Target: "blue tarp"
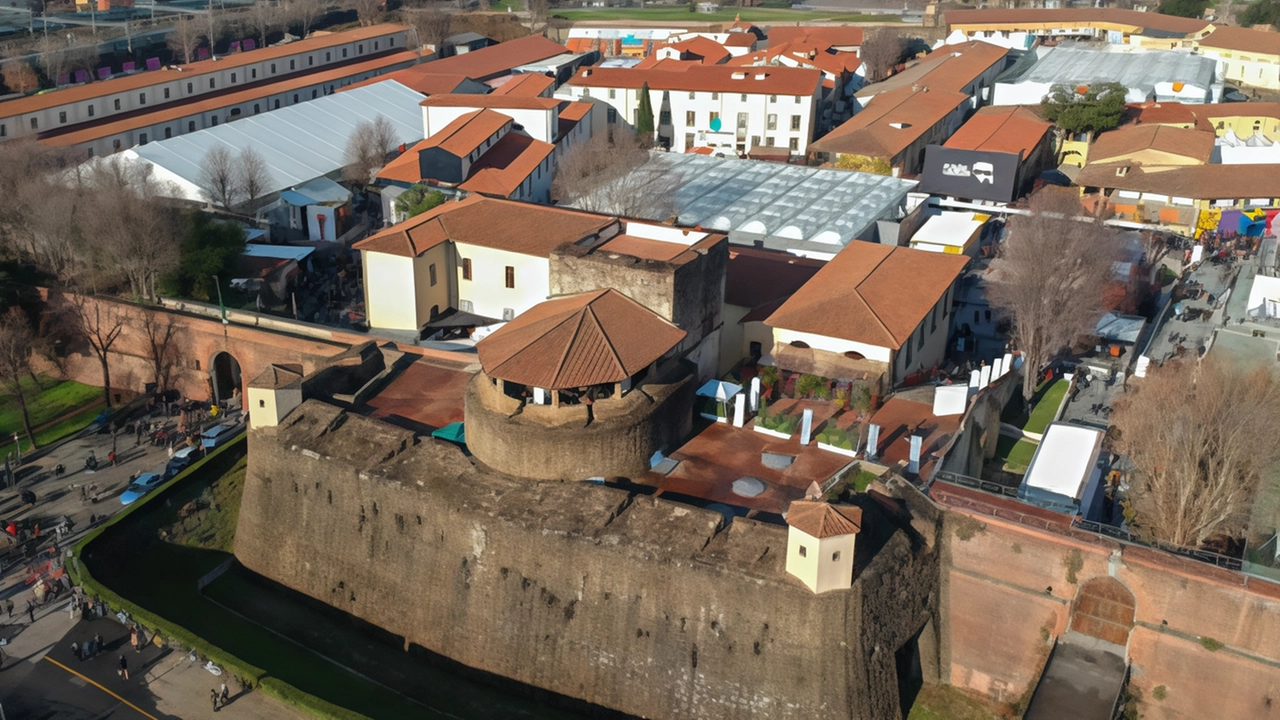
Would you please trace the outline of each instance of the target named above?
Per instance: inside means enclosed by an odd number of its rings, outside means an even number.
[[[437,438],[465,446],[464,422],[455,422],[447,425],[436,430],[431,433],[432,437]]]

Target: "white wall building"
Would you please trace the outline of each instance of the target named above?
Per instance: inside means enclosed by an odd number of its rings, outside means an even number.
[[[721,65],[707,66],[664,61],[652,69],[616,68],[583,69],[557,92],[557,97],[595,103],[595,132],[634,131],[639,112],[641,91],[647,83],[658,142],[681,154],[695,147],[725,148],[743,155],[753,147],[789,148],[793,154],[803,154],[813,138],[823,96],[820,71],[782,67],[740,68]]]
[[[834,506],[819,500],[792,501],[785,518],[789,526],[786,565],[787,572],[796,577],[815,593],[819,593],[850,588],[853,583],[856,536],[860,531],[862,520],[861,508],[853,506]]]
[[[992,105],[1036,105],[1058,84],[1074,87],[1114,82],[1126,87],[1126,102],[1137,103],[1152,101],[1200,104],[1220,102],[1224,90],[1219,61],[1183,52],[1126,50],[1121,46],[1109,46],[1113,51],[1065,45],[1052,48],[1041,48],[1028,54],[995,83]]]

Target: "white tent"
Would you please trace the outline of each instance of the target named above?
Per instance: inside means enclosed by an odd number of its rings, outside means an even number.
[[[245,117],[226,124],[133,148],[119,153],[122,163],[151,164],[155,178],[174,184],[175,197],[201,202],[210,199],[201,185],[201,163],[213,147],[224,146],[234,155],[251,147],[262,156],[269,170],[270,180],[262,194],[266,197],[338,171],[346,164],[344,156],[348,139],[359,124],[384,116],[395,129],[396,143],[411,144],[424,138],[420,103],[424,96],[394,81],[389,80],[348,90],[258,115]]]
[[[736,395],[742,390],[742,386],[730,382],[712,379],[707,382],[697,390],[696,395],[713,398],[724,403]]]

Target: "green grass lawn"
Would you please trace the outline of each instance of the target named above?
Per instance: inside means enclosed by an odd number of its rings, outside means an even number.
[[[557,10],[552,13],[573,22],[628,20],[645,21],[682,21],[692,23],[719,22],[730,22],[740,15],[742,21],[764,24],[827,20],[843,22],[900,22],[900,17],[888,15],[842,14],[835,15],[800,10],[761,8],[725,8],[713,13],[688,12],[688,6],[663,6],[648,8],[629,8]],[[507,0],[514,3],[520,0]]]
[[[523,0],[499,0],[490,4],[490,10],[496,12],[518,12],[524,10],[524,4]]]
[[[1026,439],[1017,439],[1005,436],[1001,436],[997,442],[996,459],[1002,461],[1007,472],[1024,473],[1028,467],[1038,445]]]
[[[1008,716],[985,703],[949,686],[924,684],[908,716],[908,720],[1002,720]]]
[[[1069,384],[1065,379],[1060,378],[1041,385],[1036,394],[1035,403],[1028,420],[1023,429],[1028,432],[1042,434],[1053,420],[1058,408],[1067,392]]]
[[[37,445],[41,447],[82,429],[90,423],[98,414],[104,401],[103,391],[99,388],[70,381],[63,381],[47,377],[39,377],[40,388],[29,377],[23,378],[22,386],[26,394],[31,426],[35,430]],[[14,433],[23,434],[21,411],[16,397],[10,394],[0,395],[0,441],[11,438]],[[25,453],[29,448],[29,444],[23,436],[22,446]]]

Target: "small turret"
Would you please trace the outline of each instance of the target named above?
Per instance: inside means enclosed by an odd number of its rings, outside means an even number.
[[[248,385],[245,409],[249,414],[249,428],[276,427],[292,410],[302,404],[302,385],[303,371],[301,365],[289,364],[271,364]]]
[[[834,506],[810,494],[806,500],[792,501],[786,516],[789,529],[786,571],[798,578],[815,593],[849,588],[852,584],[855,543],[862,521],[862,509],[854,506]]]

